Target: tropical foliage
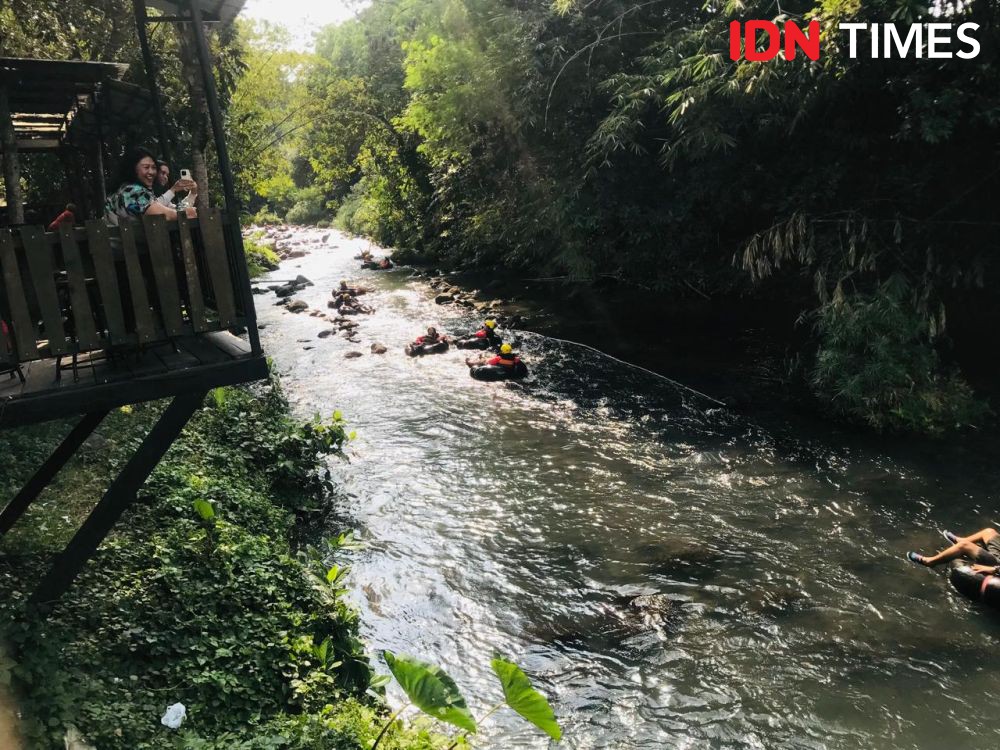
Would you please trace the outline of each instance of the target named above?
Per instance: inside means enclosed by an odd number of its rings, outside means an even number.
[[[85,448],[80,467],[66,467],[52,491],[41,498],[5,539],[0,575],[2,637],[11,659],[0,659],[0,677],[12,682],[20,698],[27,746],[40,749],[62,748],[67,727],[77,727],[92,745],[113,750],[174,747],[207,750],[368,750],[380,728],[379,696],[368,694],[372,671],[358,637],[356,612],[343,600],[345,568],[329,562],[351,538],[342,535],[316,550],[303,543],[298,529],[311,517],[331,513],[327,459],[339,454],[349,437],[340,414],[304,423],[291,418],[280,390],[274,382],[250,390],[217,389],[140,492],[136,502],[68,593],[46,612],[27,604],[24,596],[94,503],[93,493],[104,488],[159,414],[161,404],[138,406],[111,415]],[[0,482],[8,497],[59,440],[67,427],[59,423],[0,433],[6,457]],[[444,743],[422,730],[393,726],[384,747],[430,750]],[[176,732],[159,723],[166,706],[177,702],[185,704],[188,717]]]

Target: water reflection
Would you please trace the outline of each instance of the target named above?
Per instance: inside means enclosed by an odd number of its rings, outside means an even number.
[[[314,252],[291,269],[317,282],[301,298],[323,310],[331,287],[344,277],[374,288],[366,299],[378,312],[359,318],[361,345],[336,337],[317,340],[322,321],[261,304],[262,336],[302,414],[341,408],[359,435],[350,464],[336,468],[349,498],[347,511],[369,545],[353,559],[353,586],[370,646],[414,653],[446,666],[476,707],[488,706],[497,695],[487,662],[496,649],[524,665],[551,697],[572,748],[774,748],[967,747],[1000,734],[984,705],[1000,688],[991,657],[998,633],[995,619],[953,595],[942,578],[903,561],[905,549],[939,545],[938,525],[966,529],[989,521],[969,508],[988,509],[996,468],[893,454],[877,442],[762,427],[656,378],[574,347],[522,332],[517,342],[533,372],[529,382],[487,385],[470,379],[458,352],[413,359],[402,356],[402,346],[429,323],[456,333],[478,323],[466,310],[437,306],[407,272],[359,272],[352,258],[364,244],[334,235],[325,248],[313,232]],[[501,714],[482,747],[542,748],[547,742]],[[376,340],[390,347],[382,357],[367,353]]]

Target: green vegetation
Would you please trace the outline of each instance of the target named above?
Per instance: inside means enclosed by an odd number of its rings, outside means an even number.
[[[244,250],[247,260],[250,278],[256,278],[269,271],[277,270],[280,259],[272,248],[259,242],[261,238],[258,234],[254,236],[244,237]]]
[[[20,698],[30,748],[62,748],[65,729],[72,724],[102,750],[176,747],[203,750],[369,750],[382,724],[379,694],[368,689],[373,675],[358,639],[356,613],[342,600],[344,570],[329,560],[348,537],[331,540],[321,552],[301,544],[296,528],[330,513],[330,479],[324,457],[338,454],[349,436],[338,413],[330,420],[301,424],[290,418],[280,388],[273,382],[249,389],[220,389],[212,393],[85,572],[50,613],[28,607],[25,596],[55,552],[62,546],[162,408],[158,403],[139,406],[110,415],[82,452],[4,540],[0,572],[4,641],[15,664],[2,663]],[[56,423],[0,433],[6,459],[0,481],[8,498],[68,428]],[[422,729],[393,725],[382,746],[428,750],[446,744]],[[159,724],[166,706],[179,701],[187,706],[187,719],[176,733]]]
[[[834,394],[829,404],[840,415],[850,420],[867,424],[879,430],[890,429],[939,434],[961,425],[975,423],[983,417],[984,407],[975,400],[968,386],[954,374],[943,373],[931,335],[924,320],[913,308],[904,282],[897,276],[889,280],[877,293],[834,298],[818,311],[816,326],[819,344],[811,381],[818,394]]]
[[[383,657],[392,675],[406,694],[410,703],[432,718],[450,724],[463,730],[460,740],[476,733],[483,722],[502,707],[508,706],[526,720],[555,740],[561,739],[562,731],[546,698],[533,687],[528,676],[516,665],[497,656],[491,662],[491,667],[501,683],[504,699],[486,711],[478,721],[474,718],[455,681],[439,667],[409,656],[385,651]],[[376,750],[394,720],[407,706],[403,706],[389,721],[370,750]]]

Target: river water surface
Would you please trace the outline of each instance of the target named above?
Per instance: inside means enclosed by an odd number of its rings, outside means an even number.
[[[485,384],[471,380],[458,351],[411,360],[402,347],[429,323],[454,334],[473,329],[478,321],[464,309],[434,305],[431,291],[408,271],[362,272],[353,256],[369,243],[322,231],[308,231],[308,257],[287,261],[274,279],[303,274],[316,283],[296,297],[325,312],[331,289],[342,277],[370,287],[375,314],[358,317],[360,344],[316,336],[328,323],[272,306],[273,295],[257,297],[262,339],[300,416],[340,409],[357,434],[347,463],[334,468],[346,492],[346,516],[367,544],[350,559],[352,595],[362,611],[363,632],[374,654],[384,648],[416,655],[443,666],[458,681],[477,716],[500,695],[487,665],[496,651],[519,663],[551,699],[570,748],[979,748],[1000,738],[994,705],[1000,689],[996,657],[999,618],[953,594],[943,575],[904,561],[905,550],[938,548],[941,528],[969,531],[994,522],[992,493],[1000,474],[993,461],[952,448],[917,447],[776,423],[761,426],[665,381],[568,344],[521,332],[515,338],[533,376],[522,384]],[[545,748],[549,743],[508,712],[490,718],[478,745],[493,748]],[[375,340],[390,347],[381,357],[368,351]]]

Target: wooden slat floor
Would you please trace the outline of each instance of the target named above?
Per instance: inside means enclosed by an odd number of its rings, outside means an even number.
[[[177,338],[173,343],[148,346],[141,352],[134,351],[109,358],[98,352],[92,362],[89,355],[79,355],[76,380],[69,366],[71,358],[63,357],[61,378],[56,379],[56,358],[34,361],[22,367],[26,381],[23,385],[17,377],[0,376],[0,428],[9,427],[171,396],[197,389],[206,391],[216,387],[260,379],[268,376],[264,355],[253,355],[247,343],[228,333],[210,333],[192,337]]]

